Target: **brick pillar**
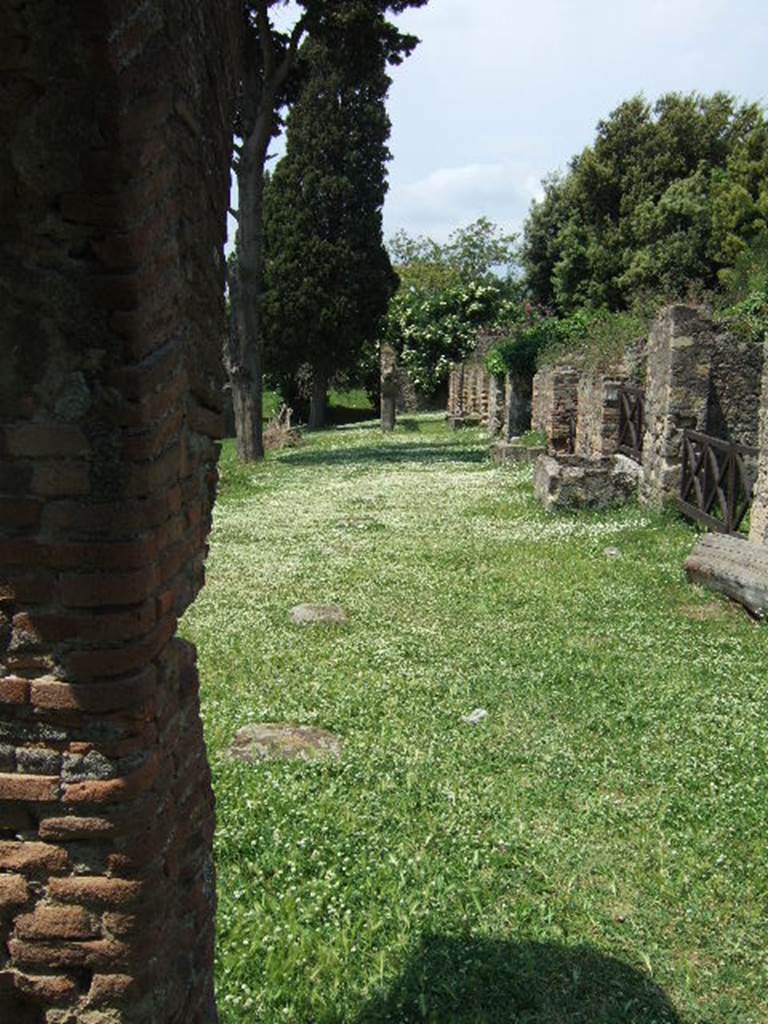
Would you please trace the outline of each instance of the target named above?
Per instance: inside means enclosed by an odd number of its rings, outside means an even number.
[[[550,450],[557,452],[569,452],[573,429],[573,420],[577,417],[578,407],[578,393],[579,371],[569,367],[557,367],[552,370],[551,381],[552,390],[550,416],[546,428]]]
[[[6,248],[0,268],[0,918],[0,1020],[22,1024],[116,1024],[209,1024],[216,1019],[212,983],[214,884],[211,853],[213,804],[199,712],[195,650],[175,637],[177,620],[202,583],[221,423],[219,363],[223,328],[223,264],[236,3],[176,0],[158,3],[38,1],[3,5],[0,22],[4,90],[0,94],[0,231]]]
[[[758,460],[758,474],[752,508],[750,526],[750,540],[756,543],[768,544],[768,338],[766,338],[765,347],[765,357],[763,362],[759,449]]]
[[[449,419],[453,418],[460,415],[460,370],[458,364],[453,364],[449,373],[447,414]]]
[[[489,397],[487,415],[487,431],[490,437],[496,437],[503,433],[505,418],[505,376],[488,374]]]
[[[679,492],[683,455],[683,434],[685,429],[706,430],[710,384],[710,370],[714,328],[710,318],[699,308],[682,305],[672,305],[661,311],[652,328],[648,342],[645,399],[645,432],[643,448],[643,478],[641,486],[641,499],[646,503],[657,507],[671,501]]]
[[[506,374],[504,386],[504,406],[502,432],[503,438],[508,441],[513,437],[520,436],[532,428],[532,401],[533,379],[530,375],[510,372]]]
[[[619,388],[628,381],[628,375],[616,372],[608,374],[597,372],[583,374],[578,385],[578,412],[576,438],[576,450],[579,455],[588,457],[601,458],[615,454],[618,446],[619,418]]]

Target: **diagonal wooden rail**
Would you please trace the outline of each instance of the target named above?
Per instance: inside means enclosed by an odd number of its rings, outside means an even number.
[[[740,529],[751,506],[757,453],[757,449],[712,437],[696,431],[685,430],[683,440],[683,464],[678,508],[687,516],[718,532],[740,536]]]
[[[619,405],[619,437],[617,450],[638,462],[642,461],[643,438],[645,423],[645,396],[643,388],[625,385],[620,387],[618,391]]]

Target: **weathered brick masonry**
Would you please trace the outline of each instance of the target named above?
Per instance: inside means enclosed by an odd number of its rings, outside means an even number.
[[[558,365],[541,369],[535,376],[533,381],[532,420],[533,429],[544,433],[548,438],[550,449],[555,452],[568,451],[573,429],[572,421],[577,416],[579,371],[571,367]]]
[[[6,0],[0,4],[0,786],[0,1020],[22,1024],[213,1022],[212,983],[214,895],[211,849],[213,803],[200,721],[194,648],[175,637],[177,619],[202,583],[221,423],[219,357],[223,320],[223,244],[228,187],[235,2],[191,0]]]

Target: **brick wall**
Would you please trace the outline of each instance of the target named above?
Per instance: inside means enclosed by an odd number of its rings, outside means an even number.
[[[555,452],[564,452],[568,450],[571,433],[571,420],[577,414],[579,371],[570,367],[555,366],[542,368],[534,377],[532,396],[532,425],[533,429],[544,433],[547,437],[550,449]]]
[[[177,619],[201,586],[221,427],[219,366],[223,324],[223,260],[236,3],[200,4],[190,0],[62,4],[54,0],[3,6],[0,29],[4,89],[0,96],[0,229],[6,250],[0,268],[0,913],[0,1018],[3,1022],[213,1022],[212,977],[214,883],[211,856],[213,805],[199,713],[194,648],[175,637]]]
[[[621,385],[628,382],[628,375],[619,371],[609,373],[586,372],[580,377],[577,388],[577,402],[578,408],[576,432],[576,450],[579,454],[587,457],[600,458],[615,454],[618,447],[619,413],[619,389]]]
[[[475,349],[462,363],[453,364],[449,375],[447,415],[450,421],[458,425],[463,422],[489,424],[489,417],[500,424],[503,398],[499,393],[502,382],[496,379],[486,368],[485,361],[487,354],[498,339],[492,334],[479,334]]]

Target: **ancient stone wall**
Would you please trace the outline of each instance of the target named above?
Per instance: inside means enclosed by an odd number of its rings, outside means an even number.
[[[751,512],[750,529],[750,540],[755,543],[768,544],[768,337],[764,346],[764,354],[759,432],[758,472],[754,499]]]
[[[706,423],[706,432],[716,437],[750,446],[756,446],[758,442],[760,407],[760,384],[762,375],[764,351],[762,345],[734,335],[724,330],[713,329],[711,333],[710,374]]]
[[[454,365],[451,370],[449,384],[448,419],[455,426],[470,424],[487,425],[492,403],[496,400],[492,393],[496,386],[495,379],[484,366],[484,356],[474,355],[463,363]]]
[[[434,395],[427,394],[417,387],[410,375],[402,365],[398,365],[395,372],[396,400],[396,413],[413,413],[438,410],[444,407],[447,399],[448,387],[440,387]]]
[[[709,311],[698,307],[675,305],[662,310],[651,331],[647,354],[645,421],[646,425],[643,459],[645,480],[642,490],[643,499],[656,506],[668,501],[678,494],[683,456],[683,434],[685,429],[695,429],[719,438],[753,446],[757,443],[763,351],[761,346],[731,335],[713,320]]]
[[[211,854],[213,804],[198,706],[195,650],[175,637],[177,620],[202,583],[221,422],[219,365],[223,326],[223,248],[227,194],[236,3],[37,0],[3,5],[0,15],[0,228],[5,249],[0,271],[0,1020],[21,1024],[208,1023],[215,1020],[212,981],[214,882]]]
[[[647,366],[643,460],[644,478],[641,487],[641,498],[650,504],[658,506],[672,499],[679,491],[683,454],[683,434],[685,429],[705,430],[707,423],[712,323],[705,312],[697,308],[681,305],[673,305],[661,311],[650,332],[647,350]]]
[[[533,429],[544,433],[547,437],[550,450],[554,452],[565,452],[570,450],[578,404],[578,392],[579,372],[571,367],[554,366],[540,369],[534,377],[532,396],[532,425]]]
[[[617,371],[612,373],[591,372],[582,374],[578,381],[577,392],[577,401],[578,407],[576,433],[576,450],[581,456],[599,458],[615,454],[618,447],[619,415],[619,387],[629,381],[628,374]]]

